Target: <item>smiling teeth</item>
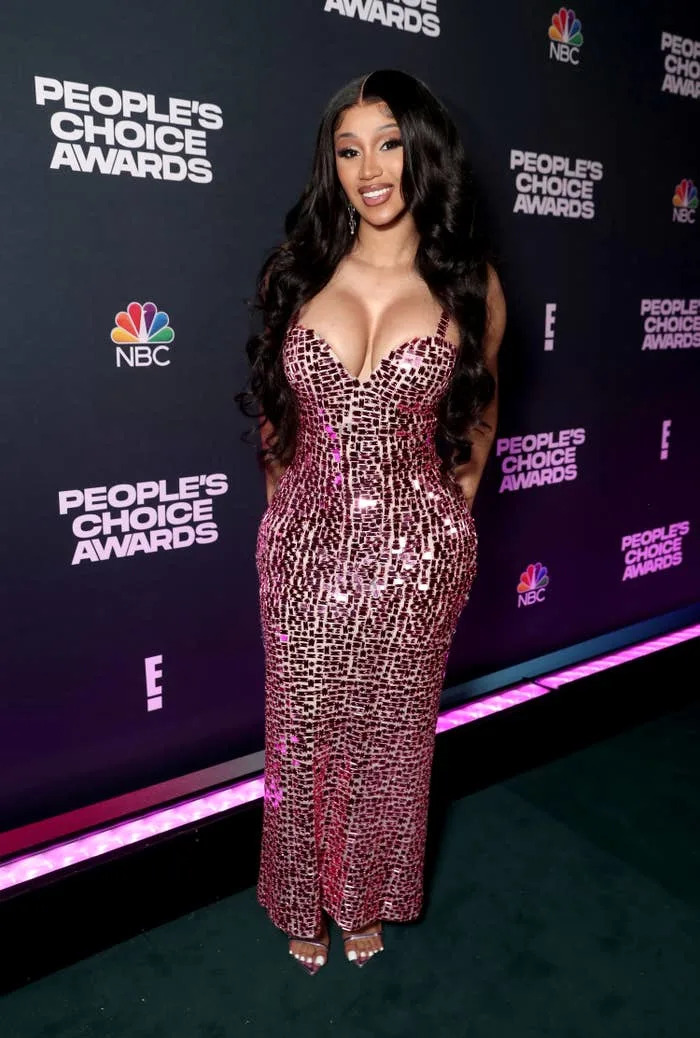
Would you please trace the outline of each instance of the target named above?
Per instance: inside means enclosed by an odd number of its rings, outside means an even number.
[[[387,194],[391,189],[386,187],[386,189],[376,190],[378,191],[364,192],[362,197],[369,198],[377,198],[384,194]]]

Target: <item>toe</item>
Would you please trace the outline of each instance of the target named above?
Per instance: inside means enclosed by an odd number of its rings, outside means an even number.
[[[327,959],[327,953],[322,949],[303,940],[290,940],[289,951],[297,960],[303,963],[311,965],[321,966],[325,964]],[[325,940],[326,934],[323,934],[320,939]]]
[[[383,950],[382,938],[381,934],[366,936],[357,933],[354,940],[346,945],[346,956],[349,961],[354,961],[359,960],[363,962],[369,959],[378,952]],[[349,936],[352,932],[343,930],[343,937]],[[369,929],[373,928],[375,924],[366,928]]]

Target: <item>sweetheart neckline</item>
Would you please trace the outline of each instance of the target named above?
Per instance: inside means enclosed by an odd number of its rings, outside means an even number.
[[[288,333],[297,328],[310,334],[328,348],[330,355],[341,370],[350,381],[360,386],[364,386],[369,383],[385,362],[389,361],[397,351],[411,344],[421,341],[434,341],[439,340],[446,343],[455,351],[459,350],[459,345],[444,337],[436,334],[421,336],[415,336],[392,347],[386,355],[382,357],[366,379],[361,380],[356,376],[351,374],[340,359],[336,351],[330,342],[315,329],[295,321],[289,328]]]

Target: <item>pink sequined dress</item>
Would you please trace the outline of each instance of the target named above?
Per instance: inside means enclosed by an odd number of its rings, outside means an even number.
[[[295,454],[260,522],[256,547],[266,681],[264,816],[257,896],[274,923],[288,934],[309,938],[320,930],[322,908],[344,929],[357,929],[375,920],[409,921],[420,914],[429,787],[437,713],[449,648],[475,574],[477,540],[472,516],[458,483],[441,473],[434,443],[437,405],[451,378],[458,348],[444,337],[450,317],[445,311],[433,336],[416,337],[393,348],[363,382],[348,373],[329,343],[313,330],[292,322],[283,345],[283,366],[298,403],[299,421]]]

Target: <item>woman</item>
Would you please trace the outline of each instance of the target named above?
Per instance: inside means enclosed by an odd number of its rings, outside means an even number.
[[[262,458],[266,469],[268,506],[259,526],[257,550],[266,683],[265,796],[258,897],[274,923],[289,935],[289,951],[313,974],[326,962],[329,917],[342,929],[346,957],[360,966],[383,947],[381,921],[412,921],[421,910],[428,794],[439,700],[450,643],[474,578],[477,540],[470,509],[494,434],[496,356],[506,320],[500,281],[471,236],[472,210],[465,160],[455,127],[444,109],[423,84],[401,71],[379,71],[348,84],[330,101],[319,130],[311,180],[287,220],[287,240],[263,266],[257,288],[266,330],[249,341],[250,391],[237,397],[245,411],[261,418]]]

